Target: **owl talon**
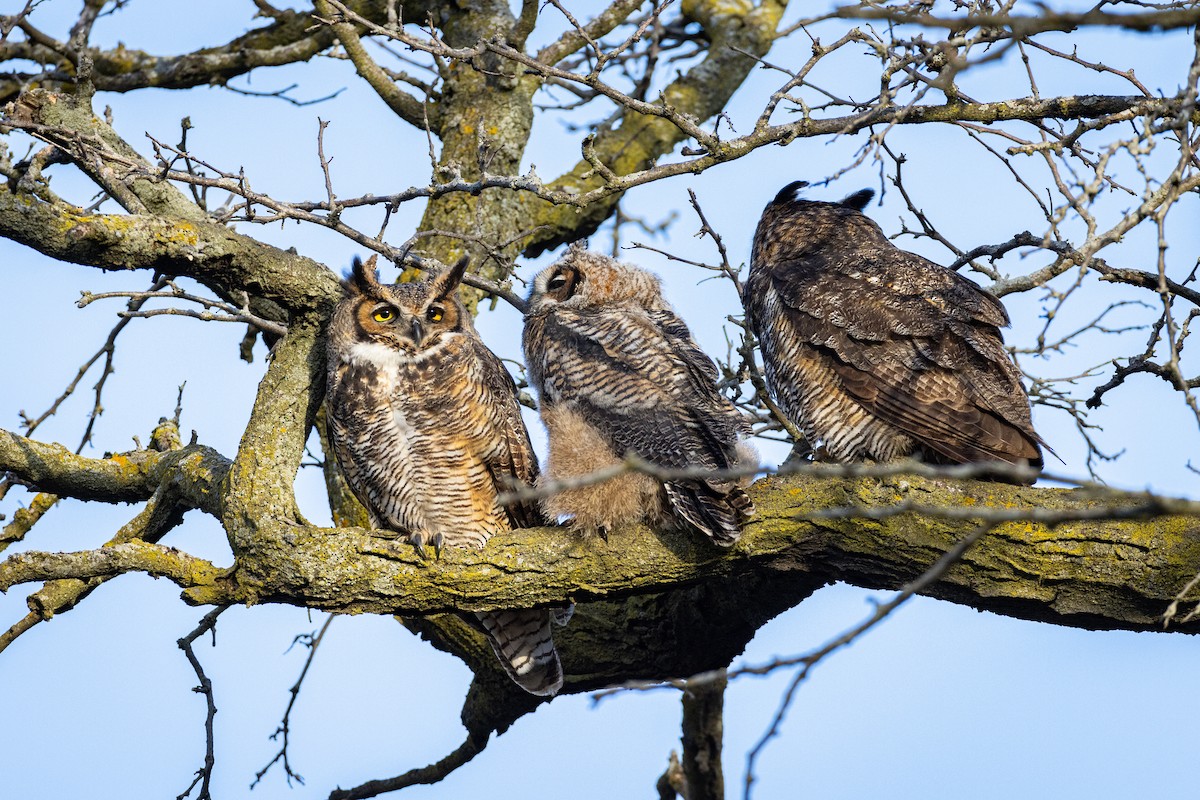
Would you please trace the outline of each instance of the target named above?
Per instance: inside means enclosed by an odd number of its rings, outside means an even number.
[[[597,533],[607,545],[609,541],[609,530],[607,526],[603,525],[599,525],[595,527]]]
[[[438,533],[432,536],[430,542],[435,554],[435,560],[440,560],[445,541],[444,534]]]
[[[415,533],[410,535],[409,540],[412,545],[421,559],[425,561],[429,560],[428,554],[424,547],[425,537],[421,534]]]

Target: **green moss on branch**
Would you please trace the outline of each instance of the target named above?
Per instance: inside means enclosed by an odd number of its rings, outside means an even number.
[[[11,472],[22,482],[48,492],[77,499],[107,502],[132,502],[149,499],[164,481],[168,481],[186,504],[217,514],[220,507],[220,495],[217,488],[228,469],[228,460],[209,448],[197,445],[166,452],[138,450],[97,459],[76,455],[61,445],[34,440],[0,429],[0,472]]]
[[[98,267],[105,270],[147,269],[194,278],[222,292],[248,291],[251,295],[266,298],[292,311],[331,307],[341,295],[337,279],[329,269],[311,259],[267,245],[218,224],[205,221],[185,221],[150,215],[89,214],[60,201],[47,201],[30,194],[14,192],[0,184],[0,234],[58,260]]]
[[[156,577],[166,577],[182,587],[192,587],[212,585],[222,573],[219,569],[206,560],[193,557],[175,549],[138,541],[133,541],[94,550],[70,553],[25,552],[11,556],[0,563],[0,592],[6,591],[13,585],[38,581],[110,577],[131,572],[141,572]]]
[[[736,547],[722,551],[692,536],[643,530],[614,533],[609,542],[581,538],[561,528],[534,529],[496,535],[483,551],[449,550],[438,561],[422,561],[408,546],[374,537],[360,529],[288,528],[286,536],[256,551],[256,584],[230,588],[243,602],[286,602],[348,612],[423,614],[609,599],[662,592],[701,582],[734,582],[766,571],[779,578],[821,582],[842,581],[873,588],[896,589],[921,573],[977,524],[969,519],[942,519],[932,514],[906,514],[881,520],[804,519],[819,510],[839,507],[878,508],[916,497],[926,506],[990,509],[1060,509],[1068,516],[1127,515],[1139,501],[1132,497],[1097,498],[1075,491],[964,481],[790,478],[759,481],[752,490],[759,512]],[[983,539],[946,577],[928,590],[928,595],[1014,616],[1087,628],[1154,629],[1169,601],[1200,568],[1200,519],[1184,516],[1161,516],[1149,519],[1067,521],[1052,527],[1033,522],[1007,522]]]
[[[713,2],[691,2],[684,5],[685,14],[701,23],[710,41],[704,60],[666,87],[656,102],[700,124],[721,112],[757,62],[747,53],[762,57],[769,51],[786,4],[767,0],[756,5]],[[597,132],[594,143],[595,157],[619,177],[650,168],[660,158],[668,154],[689,135],[668,118],[626,109],[617,126]],[[526,256],[532,256],[558,245],[590,234],[613,212],[621,195],[615,193],[582,209],[574,206],[554,205],[534,197],[525,197],[525,215],[543,227],[524,242]],[[549,184],[551,189],[580,194],[605,186],[605,179],[585,157],[570,171]]]

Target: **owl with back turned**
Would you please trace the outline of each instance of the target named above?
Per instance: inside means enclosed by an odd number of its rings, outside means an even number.
[[[630,452],[665,470],[697,468],[714,472],[756,466],[757,456],[745,440],[750,430],[737,410],[717,389],[718,372],[711,359],[698,348],[688,329],[662,295],[658,279],[646,271],[591,251],[578,243],[571,246],[563,258],[534,277],[523,340],[529,379],[540,395],[541,415],[549,435],[549,454],[543,481],[570,479],[616,465]],[[556,492],[542,503],[550,518],[570,517],[577,529],[602,533],[633,522],[665,523],[702,533],[721,546],[733,545],[754,507],[741,485],[729,475],[661,480],[642,473],[626,473],[603,483]]]
[[[1000,300],[965,277],[893,245],[875,222],[861,212],[874,194],[866,189],[835,203],[798,198],[803,181],[786,186],[765,209],[755,232],[750,270],[743,297],[749,326],[761,344],[767,382],[778,403],[824,456],[834,461],[890,460],[907,456],[942,464],[994,461],[1042,467],[1042,441],[1032,427],[1030,406],[1018,369],[1004,346],[1000,329],[1010,321]]]
[[[424,556],[426,546],[480,548],[495,532],[540,525],[545,521],[535,502],[501,505],[497,497],[513,483],[534,484],[539,467],[520,414],[515,384],[498,357],[483,344],[456,292],[467,265],[466,259],[423,283],[379,284],[373,256],[365,265],[356,259],[328,328],[326,411],[335,454],[351,489],[367,509],[374,528],[404,534]],[[506,670],[517,683],[533,694],[552,695],[562,686],[562,671],[551,638],[548,610],[512,610],[475,615]]]

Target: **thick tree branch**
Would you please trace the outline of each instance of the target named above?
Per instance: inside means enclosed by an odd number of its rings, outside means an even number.
[[[323,323],[315,314],[294,319],[285,337],[276,345],[268,371],[260,383],[251,415],[224,486],[224,525],[246,581],[271,580],[269,575],[278,565],[258,554],[286,549],[292,538],[291,527],[303,522],[294,498],[293,484],[324,393],[324,344],[319,336]]]
[[[337,278],[329,269],[312,260],[257,241],[216,223],[205,221],[188,221],[148,215],[90,214],[62,202],[48,202],[32,194],[16,193],[0,184],[0,234],[58,260],[110,269],[151,269],[170,275],[191,277],[224,292],[246,292],[272,300],[291,310],[331,308],[341,294]]]
[[[0,234],[60,259],[107,268],[151,267],[166,274],[194,277],[224,297],[245,296],[256,314],[283,323],[287,310],[327,308],[341,296],[333,273],[310,259],[262,243],[211,221],[207,213],[156,170],[107,123],[94,116],[87,92],[74,95],[35,90],[25,94],[3,120],[54,145],[98,185],[134,214],[159,218],[127,239],[127,218],[84,213],[56,198],[43,181],[17,181],[16,188],[0,189]]]
[[[769,0],[752,7],[740,7],[736,13],[719,3],[697,2],[687,4],[687,15],[700,23],[711,42],[704,60],[665,88],[655,104],[668,113],[656,117],[625,107],[618,125],[598,131],[592,144],[594,155],[586,155],[571,171],[552,182],[549,189],[573,195],[596,195],[578,203],[579,208],[562,208],[529,198],[525,213],[545,227],[526,244],[525,254],[530,256],[588,234],[610,215],[625,188],[618,177],[646,171],[689,135],[671,119],[674,114],[697,125],[719,113],[756,63],[747,53],[762,57],[770,48],[786,4]],[[607,176],[593,166],[598,160],[612,173]]]
[[[151,464],[147,472],[158,480],[158,485],[144,507],[105,544],[105,548],[136,541],[154,544],[182,522],[183,514],[190,507],[200,507],[216,514],[221,502],[217,489],[228,468],[227,459],[193,446],[192,453],[182,454],[176,422],[169,420],[161,423],[152,435],[154,451],[136,451],[131,454],[142,465],[148,452],[168,452],[177,457]],[[126,569],[109,575],[51,580],[26,599],[31,613],[0,638],[0,651],[35,624],[72,609],[102,583]],[[109,459],[121,465],[128,462],[128,456],[116,456]],[[36,498],[57,498],[43,493]]]
[[[1052,31],[1072,32],[1084,26],[1119,28],[1145,32],[1194,27],[1200,21],[1200,8],[1157,8],[1139,13],[1111,12],[1103,11],[1099,5],[1086,12],[1048,11],[1036,16],[1025,16],[1002,13],[967,14],[961,17],[940,17],[930,14],[913,12],[910,6],[895,8],[880,8],[862,5],[846,5],[821,18],[879,20],[902,24],[911,24],[960,32],[976,28],[1002,28],[1010,30],[1016,38]],[[806,20],[801,24],[810,24],[817,20]]]
[[[229,461],[210,448],[197,445],[166,452],[139,450],[98,459],[75,455],[61,445],[44,443],[0,429],[0,472],[11,472],[22,482],[48,492],[77,499],[110,502],[131,502],[150,499],[164,482],[168,482],[185,503],[215,515],[220,514],[221,500],[218,488],[229,469]]]
[[[0,530],[0,554],[11,544],[21,541],[32,528],[54,505],[59,499],[56,495],[45,492],[38,492],[30,502],[28,507],[18,509],[13,515],[13,519]]]
[[[77,93],[55,93],[40,88],[22,94],[5,115],[3,121],[55,146],[100,187],[132,213],[145,213],[175,217],[183,221],[200,222],[207,220],[207,214],[173,185],[153,178],[150,174],[130,175],[130,167],[148,166],[142,157],[109,125],[94,115],[91,106],[91,93],[82,90]]]
[[[564,206],[572,205],[584,211],[554,206],[546,209],[539,218],[567,222],[567,215],[575,219],[598,217],[597,226],[606,216],[593,210],[607,207],[611,199],[634,187],[682,174],[698,174],[718,164],[740,159],[761,147],[772,144],[787,145],[796,139],[851,134],[879,125],[920,124],[943,122],[971,122],[988,123],[1050,119],[1089,119],[1131,110],[1138,114],[1157,118],[1173,116],[1188,108],[1184,101],[1169,99],[1149,99],[1138,96],[1073,96],[1042,99],[1021,99],[988,103],[955,102],[938,105],[881,106],[859,114],[820,119],[808,117],[793,123],[765,127],[750,134],[725,141],[712,151],[695,158],[655,165],[652,160],[628,172],[610,164],[615,176],[606,182],[591,175],[587,181],[577,179],[592,170],[586,158],[570,173],[547,185],[544,191],[534,190],[536,196]],[[526,253],[533,256],[557,242],[533,244]],[[1189,112],[1193,121],[1200,124],[1200,112],[1193,109]],[[528,190],[527,185],[513,187]]]
[[[281,601],[340,611],[412,614],[558,604],[665,591],[699,581],[733,580],[764,571],[822,582],[837,580],[874,588],[897,588],[926,569],[994,508],[1005,521],[926,594],[1014,616],[1086,628],[1150,630],[1181,587],[1200,569],[1200,525],[1190,504],[1171,505],[1137,495],[1101,497],[1087,491],[1013,487],[994,483],[911,478],[813,479],[794,477],[760,481],[752,490],[759,513],[737,546],[725,552],[687,535],[638,531],[615,535],[610,543],[581,538],[564,529],[535,529],[497,535],[482,552],[449,550],[438,561],[424,562],[407,546],[378,538],[358,529],[289,528],[287,539],[259,545],[254,581],[221,588],[241,602]],[[874,509],[890,509],[905,500],[922,511],[879,515]],[[184,593],[191,602],[213,602],[206,589]],[[836,508],[861,509],[858,519],[830,514]]]
[[[728,682],[724,669],[704,676],[688,680],[682,695],[682,767],[686,783],[685,800],[724,800],[725,795],[722,759],[724,694]]]
[[[6,591],[12,586],[28,582],[70,579],[108,578],[131,572],[141,572],[157,577],[166,577],[182,587],[188,588],[213,585],[222,572],[210,562],[188,555],[176,549],[139,541],[132,541],[95,550],[66,553],[26,552],[13,555],[0,563],[0,592]]]
[[[123,46],[110,50],[91,48],[86,50],[93,63],[91,79],[97,90],[124,93],[146,88],[176,89],[225,84],[230,80],[258,68],[305,62],[333,44],[335,34],[326,26],[314,26],[311,13],[284,9],[273,15],[272,24],[252,30],[223,44],[180,55],[162,56]],[[28,26],[23,26],[28,38],[24,41],[7,43],[0,47],[0,60],[27,59],[47,64],[48,72],[35,77],[39,85],[54,90],[62,89],[74,81],[76,60],[69,44],[55,41]],[[14,98],[34,75],[0,74],[0,105]],[[357,11],[376,19],[384,19],[384,3],[377,0],[362,0],[350,3]]]
[[[436,135],[440,133],[440,113],[435,103],[426,104],[399,88],[396,82],[368,54],[355,25],[348,22],[332,21],[330,26],[359,75],[398,117],[419,128],[424,128],[428,125],[430,132]],[[333,19],[336,15],[326,0],[315,0],[314,7],[318,14],[327,19]]]

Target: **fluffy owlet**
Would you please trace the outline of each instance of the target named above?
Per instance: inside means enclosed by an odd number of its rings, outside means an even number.
[[[648,272],[572,244],[563,258],[535,277],[525,322],[524,347],[529,377],[541,397],[541,415],[550,436],[546,479],[557,480],[588,474],[618,463],[629,451],[660,467],[670,469],[697,468],[717,471],[757,464],[755,452],[744,440],[749,428],[731,403],[718,392],[716,365],[696,346],[687,327],[663,297],[658,279]],[[741,524],[753,510],[752,502],[735,480],[719,477],[660,481],[643,474],[629,473],[604,483],[562,491],[545,500],[542,507],[550,517],[571,516],[579,529],[604,533],[615,526],[643,520],[652,524],[665,521],[702,532],[724,547],[737,540]]]
[[[455,291],[465,273],[466,259],[426,282],[382,285],[377,281],[374,256],[365,266],[357,260],[329,327],[327,412],[335,453],[351,489],[367,509],[374,527],[402,533],[423,552],[423,546],[481,547],[494,532],[543,524],[543,518],[533,502],[501,506],[497,496],[509,479],[532,485],[538,474],[537,461],[520,415],[515,385],[499,359],[483,343]],[[478,613],[478,618],[502,664],[517,683],[533,694],[552,695],[562,686],[562,674],[545,609]]]
[[[802,200],[796,195],[803,181],[786,186],[766,208],[755,232],[751,265],[744,295],[748,324],[760,341],[768,384],[776,399],[812,443],[836,461],[887,460],[911,455],[934,463],[993,461],[1042,467],[1041,440],[1032,427],[1030,405],[1017,368],[1004,346],[999,328],[1009,324],[1008,314],[997,298],[955,272],[892,245],[877,224],[861,212],[874,193],[862,190],[837,203]]]

